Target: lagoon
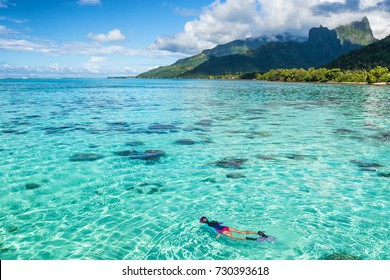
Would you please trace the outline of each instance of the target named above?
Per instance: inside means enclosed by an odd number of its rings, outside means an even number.
[[[373,86],[283,83],[244,81],[109,79],[73,79],[53,80],[38,79],[34,80],[0,80],[0,259],[133,259],[225,260],[230,259],[313,260],[343,254],[362,259],[390,259],[389,217],[390,213],[390,88]],[[232,227],[248,230],[262,230],[278,239],[275,244],[216,239],[214,233],[200,224],[198,219],[202,214]]]

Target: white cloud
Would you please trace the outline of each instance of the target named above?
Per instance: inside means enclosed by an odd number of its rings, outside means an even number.
[[[81,5],[99,5],[101,4],[100,0],[79,0],[78,4],[79,3]]]
[[[101,65],[102,62],[106,61],[107,58],[103,56],[91,56],[88,62],[82,64],[82,67],[88,71],[88,72],[96,74],[102,73],[104,71]]]
[[[332,28],[354,21],[361,20],[365,15],[369,18],[374,34],[377,38],[382,38],[390,33],[390,24],[388,20],[390,16],[390,1],[383,0],[273,0],[215,0],[212,4],[204,8],[201,14],[197,19],[189,21],[185,24],[183,31],[169,36],[159,36],[150,48],[161,50],[178,51],[186,53],[196,53],[208,48],[237,39],[259,36],[263,34],[274,34],[286,31],[301,35],[307,35],[308,30],[312,27],[322,25]]]
[[[82,68],[86,70],[87,72],[95,74],[98,74],[102,72],[102,67],[98,65],[89,63],[86,63],[82,65]]]
[[[183,58],[186,54],[178,53],[173,53],[169,51],[161,50],[132,49],[124,46],[112,45],[103,45],[98,43],[70,42],[59,44],[48,40],[34,41],[23,39],[8,39],[0,38],[0,50],[15,51],[20,51],[37,53],[49,55],[84,55],[91,56],[90,60],[100,60],[101,63],[104,56],[111,55],[139,56],[153,58]]]
[[[13,30],[15,29],[8,28],[8,27],[4,25],[0,25],[0,35],[6,37],[12,37],[20,35],[20,32]]]
[[[9,6],[8,0],[0,0],[0,8],[8,8],[9,7],[8,4]]]
[[[16,4],[12,2],[11,2],[8,0],[0,0],[0,8],[8,8],[12,6],[16,6]]]
[[[21,24],[29,22],[29,20],[27,19],[17,19],[4,16],[0,16],[0,21],[6,21],[14,23]]]
[[[9,30],[6,26],[2,25],[0,25],[0,34],[4,34],[9,32]]]
[[[49,65],[35,66],[24,65],[18,66],[10,65],[6,63],[0,63],[0,78],[15,77],[75,77],[84,75],[88,74],[88,70],[81,68],[77,68],[70,66],[60,66],[57,62]]]
[[[147,69],[136,69],[128,66],[113,68],[103,68],[100,66],[86,63],[78,67],[66,65],[61,65],[58,63],[53,63],[45,65],[36,66],[26,65],[19,65],[19,66],[7,64],[6,62],[0,62],[0,78],[49,78],[92,77],[122,76],[133,76]]]
[[[109,31],[107,35],[105,34],[95,34],[89,33],[87,37],[92,40],[99,42],[107,42],[118,41],[122,41],[126,39],[119,29],[116,29]]]
[[[364,9],[367,8],[376,6],[378,3],[382,1],[383,0],[361,0],[360,3],[360,8]]]
[[[31,52],[48,53],[46,54],[52,53],[56,53],[56,48],[50,42],[49,44],[37,43],[29,41],[22,39],[0,39],[0,49],[6,50],[17,51],[27,51]]]
[[[89,58],[89,63],[99,63],[104,62],[108,59],[106,57],[102,56],[91,56],[90,60]]]

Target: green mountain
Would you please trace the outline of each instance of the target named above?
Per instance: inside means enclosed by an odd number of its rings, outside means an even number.
[[[275,41],[279,42],[296,41],[303,41],[307,39],[303,37],[295,37],[288,33],[284,33],[276,36],[268,36],[264,35],[257,38],[249,38],[245,40],[235,40],[226,44],[217,45],[215,48],[206,50],[199,54],[187,58],[181,59],[171,65],[159,67],[146,72],[139,75],[138,78],[167,78],[178,77],[193,69],[206,61],[212,57],[218,57],[237,54],[243,54],[251,50],[258,48],[263,45]]]
[[[239,73],[264,72],[274,69],[283,68],[302,68],[319,67],[341,56],[344,52],[337,35],[336,31],[321,26],[318,28],[312,28],[309,33],[309,39],[305,42],[276,42],[265,44],[259,48],[245,54],[231,55],[219,57],[213,57],[191,70],[181,75],[180,77],[190,78],[210,76],[211,75],[222,75]]]
[[[287,33],[273,37],[265,36],[243,40],[236,40],[226,44],[219,45],[212,49],[204,51],[197,55],[179,60],[172,65],[160,67],[141,74],[137,77],[142,78],[166,78],[181,77],[185,78],[198,77],[206,77],[212,75],[219,75],[240,73],[263,72],[278,68],[302,68],[319,67],[336,59],[342,55],[375,41],[367,18],[366,17],[360,22],[354,22],[348,25],[341,26],[332,31],[322,26],[310,29],[307,41],[301,37],[293,37]]]
[[[366,69],[372,69],[378,66],[388,67],[390,70],[390,36],[388,36],[381,40],[342,56],[336,60],[330,63],[325,65],[325,67],[330,68],[339,68],[343,70]]]
[[[177,77],[191,70],[209,59],[203,51],[201,54],[178,60],[174,64],[167,66],[162,66],[148,71],[137,76],[139,78],[170,78]]]
[[[366,18],[365,16],[361,22],[357,21],[351,23],[351,24],[339,26],[335,30],[340,41],[343,46],[343,49],[347,52],[360,48],[362,46],[366,46],[378,40],[374,38],[367,16]]]

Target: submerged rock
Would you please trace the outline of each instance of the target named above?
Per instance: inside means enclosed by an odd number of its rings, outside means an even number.
[[[375,139],[376,139],[382,142],[390,142],[390,132],[381,132],[376,134],[375,135],[371,137]]]
[[[164,190],[157,188],[152,188],[154,187],[150,188],[150,189],[147,193],[147,194],[151,194],[159,192],[164,192]]]
[[[5,129],[7,130],[2,130],[3,133],[8,134],[13,134],[18,135],[27,134],[27,132],[25,131],[16,130],[12,129]]]
[[[226,175],[227,178],[234,179],[246,178],[246,176],[244,174],[240,173],[236,172],[238,173],[230,173]]]
[[[105,123],[109,126],[116,127],[129,127],[130,125],[129,123],[125,122],[117,121],[119,122],[109,122]]]
[[[184,145],[194,145],[196,142],[194,140],[190,139],[180,139],[178,140],[177,141],[176,139],[175,144]]]
[[[266,117],[262,116],[256,116],[252,117],[248,117],[245,119],[250,121],[253,120],[259,120],[266,119]]]
[[[286,154],[285,157],[289,159],[296,160],[307,160],[307,159],[311,160],[315,160],[318,159],[314,156],[309,155],[293,154]]]
[[[129,146],[139,146],[146,145],[141,141],[132,141],[130,142],[126,142],[126,145]]]
[[[16,232],[18,229],[18,227],[12,225],[7,227],[6,226],[6,231],[10,233]]]
[[[131,131],[130,124],[126,122],[123,122],[120,121],[116,122],[108,122],[106,123],[108,127],[105,131],[112,132],[127,132],[127,133]]]
[[[182,129],[184,130],[182,131],[189,132],[194,132],[194,131],[206,133],[211,131],[207,128],[199,127],[187,127]]]
[[[0,253],[6,253],[12,249],[9,247],[5,247],[0,249]]]
[[[63,125],[65,126],[49,127],[44,127],[43,129],[46,133],[47,134],[63,134],[67,132],[71,131],[75,129],[75,126],[71,125]]]
[[[132,150],[126,150],[122,151],[114,152],[115,155],[120,156],[129,156],[137,154],[139,154],[139,152]]]
[[[351,136],[348,138],[360,141],[364,141],[366,139],[364,137],[360,136]]]
[[[356,256],[345,253],[335,253],[328,255],[323,258],[325,260],[361,260],[361,258]]]
[[[378,171],[374,168],[368,167],[369,168],[363,167],[365,168],[360,168],[361,171],[370,172],[375,172]]]
[[[388,178],[390,178],[390,172],[386,173],[387,172],[378,172],[378,176]]]
[[[28,119],[33,119],[43,117],[39,115],[28,115],[24,117]]]
[[[383,165],[375,163],[368,162],[357,160],[351,160],[350,163],[352,163],[359,167],[364,168],[376,168],[383,167]]]
[[[261,137],[268,137],[272,136],[272,134],[267,132],[254,132],[252,133],[245,136],[245,137],[249,139],[255,139]]]
[[[155,125],[150,125],[148,128],[149,130],[154,131],[166,131],[177,130],[180,128],[174,125],[160,124],[153,124]]]
[[[100,154],[92,153],[82,153],[78,154],[75,154],[71,156],[69,160],[72,162],[76,162],[91,161],[95,161],[104,158],[104,156]]]
[[[131,187],[125,189],[128,191],[134,191],[140,194],[153,194],[159,192],[165,192],[164,187],[163,189],[163,184],[159,183],[150,183],[146,182],[144,183],[140,183],[138,186],[134,187],[135,186]]]
[[[27,190],[31,190],[36,189],[41,187],[41,185],[36,183],[27,183],[26,182],[25,187]]]
[[[268,113],[269,112],[265,109],[247,109],[246,112],[250,114],[260,115]]]
[[[254,156],[259,159],[266,160],[274,160],[278,158],[274,155],[263,155],[259,154],[259,155]]]
[[[211,144],[215,143],[213,140],[207,139],[202,141],[199,143],[206,144]]]
[[[114,154],[119,156],[128,157],[131,159],[151,160],[156,160],[165,155],[165,152],[161,150],[147,150],[143,152],[140,152],[132,150],[126,150],[122,151],[114,152]]]
[[[161,157],[165,155],[165,152],[161,150],[147,150],[142,153],[138,153],[130,156],[131,159],[151,160],[157,160]]]
[[[213,163],[215,165],[219,167],[226,168],[240,169],[242,166],[248,159],[242,158],[235,158],[227,157],[229,158],[225,158],[222,160],[217,161]]]
[[[201,181],[201,182],[210,183],[217,183],[216,179],[212,178],[206,178],[202,180]]]
[[[94,144],[90,144],[89,143],[88,148],[94,149],[99,147],[99,145]]]
[[[248,131],[244,130],[229,130],[225,132],[228,132],[226,133],[241,134],[248,133]]]
[[[356,133],[356,131],[349,129],[344,128],[338,128],[340,129],[336,129],[335,132],[335,133],[340,134],[347,134]]]
[[[204,126],[211,126],[213,121],[214,120],[207,119],[203,119],[205,120],[202,120],[195,122],[195,125]]]
[[[268,132],[260,131],[256,132],[251,133],[251,135],[261,137],[268,137],[272,136],[272,134]]]

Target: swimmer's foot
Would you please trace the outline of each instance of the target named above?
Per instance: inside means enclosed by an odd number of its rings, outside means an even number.
[[[251,240],[256,241],[257,239],[258,238],[246,237],[244,238],[247,240]]]
[[[264,238],[268,237],[264,232],[260,231],[258,231],[258,235]]]

